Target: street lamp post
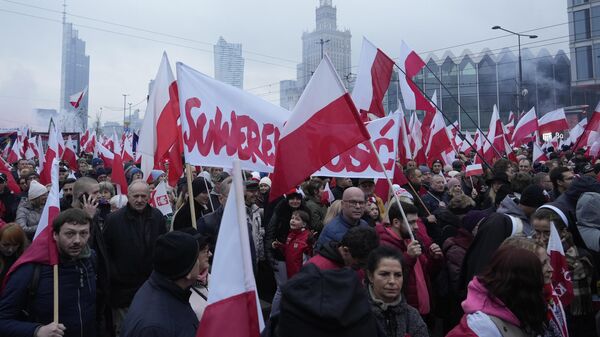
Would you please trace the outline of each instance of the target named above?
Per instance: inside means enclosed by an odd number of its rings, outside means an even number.
[[[534,39],[538,37],[537,35],[533,35],[517,33],[507,29],[503,28],[500,26],[493,26],[492,29],[495,30],[499,29],[517,36],[518,38],[518,60],[519,72],[518,91],[517,100],[518,114],[520,115],[523,104],[522,103],[522,99],[524,95],[522,84],[523,83],[522,76],[522,69],[521,48],[521,44],[520,40],[522,36],[525,37],[529,37],[530,39]]]

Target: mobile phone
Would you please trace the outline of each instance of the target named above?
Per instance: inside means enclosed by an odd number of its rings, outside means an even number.
[[[89,198],[89,194],[86,192],[85,192],[79,197],[79,201],[83,204],[85,204],[86,200],[90,199]]]

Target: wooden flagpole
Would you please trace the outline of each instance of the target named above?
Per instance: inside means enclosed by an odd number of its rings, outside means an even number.
[[[58,324],[59,322],[59,307],[58,280],[58,264],[54,264],[56,265],[53,265],[53,322]]]
[[[192,169],[190,164],[186,162],[186,174],[188,190],[188,196],[189,200],[192,225],[193,228],[197,228],[195,212],[195,206],[193,193],[192,180]]]

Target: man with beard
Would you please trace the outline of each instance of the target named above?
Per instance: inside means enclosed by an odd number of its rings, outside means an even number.
[[[59,214],[52,223],[53,236],[60,256],[58,267],[60,276],[59,289],[59,322],[53,322],[53,266],[31,262],[20,265],[9,276],[0,298],[0,335],[16,337],[79,336],[96,336],[95,311],[96,289],[96,276],[93,252],[87,245],[90,234],[90,217],[81,209],[69,209]]]
[[[72,178],[67,178],[64,182],[63,186],[62,187],[62,192],[63,194],[61,199],[60,200],[60,209],[63,211],[72,207],[73,197],[73,190],[76,179]]]

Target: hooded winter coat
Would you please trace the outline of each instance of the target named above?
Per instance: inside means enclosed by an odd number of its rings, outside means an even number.
[[[31,202],[27,199],[22,199],[17,209],[16,217],[15,222],[19,224],[27,235],[30,240],[32,239],[37,229],[38,224],[41,218],[42,208],[35,208]]]
[[[492,299],[486,288],[482,285],[476,277],[469,283],[467,299],[461,304],[465,314],[458,325],[447,334],[446,337],[471,336],[502,336],[496,324],[492,319],[497,320],[508,328],[514,328],[518,330],[525,336],[528,336],[520,328],[520,321],[502,302],[497,299]]]

